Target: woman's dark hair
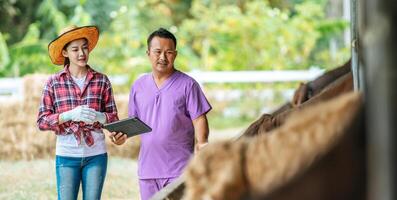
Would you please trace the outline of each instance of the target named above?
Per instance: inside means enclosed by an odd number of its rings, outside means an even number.
[[[64,66],[70,64],[70,62],[69,58],[65,57],[64,64]],[[67,48],[71,42],[68,43],[64,46],[62,50],[65,50],[65,52]]]
[[[167,30],[163,28],[160,28],[150,34],[147,40],[147,45],[149,50],[150,46],[150,44],[153,38],[157,36],[157,37],[171,39],[174,43],[175,49],[177,45],[177,41],[176,38],[172,33]]]

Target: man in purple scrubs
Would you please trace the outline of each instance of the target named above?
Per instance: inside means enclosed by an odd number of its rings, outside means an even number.
[[[141,144],[138,163],[138,171],[141,199],[144,200],[148,199],[158,191],[178,177],[182,172],[194,151],[200,150],[208,141],[209,130],[206,115],[211,109],[210,105],[197,82],[186,74],[175,69],[174,65],[174,61],[177,55],[176,46],[177,42],[175,36],[167,30],[160,28],[152,33],[147,40],[148,47],[147,54],[151,62],[152,68],[152,73],[147,74],[136,80],[131,89],[129,100],[129,116],[133,116],[138,117],[152,128],[151,132],[141,135]]]

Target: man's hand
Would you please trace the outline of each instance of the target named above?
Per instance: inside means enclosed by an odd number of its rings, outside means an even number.
[[[124,144],[127,139],[127,135],[123,133],[119,132],[118,133],[114,132],[110,132],[109,135],[110,140],[115,144],[117,145],[121,145]]]
[[[196,153],[201,150],[204,146],[208,144],[208,137],[209,133],[208,122],[205,114],[202,115],[192,121],[194,127],[196,139],[195,151]]]
[[[197,143],[195,146],[195,152],[198,152],[208,144],[208,142],[204,142],[206,143]]]

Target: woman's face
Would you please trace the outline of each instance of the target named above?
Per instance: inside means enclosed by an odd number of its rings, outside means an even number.
[[[71,42],[70,42],[62,52],[62,54],[65,58],[69,58],[70,64],[70,66],[81,67],[86,67],[88,60],[89,56],[88,43],[86,39],[82,38],[83,39],[78,39]]]

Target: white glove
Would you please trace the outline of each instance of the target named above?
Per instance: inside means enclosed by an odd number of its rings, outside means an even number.
[[[94,111],[86,105],[82,105],[84,106],[79,106],[69,111],[64,112],[60,114],[60,118],[64,121],[70,121],[70,120],[78,122],[79,121],[86,122],[84,123],[90,124],[94,123],[96,118],[96,114],[95,111]]]
[[[95,114],[95,119],[92,121],[97,122],[98,122],[102,124],[105,124],[107,122],[106,117],[106,115],[104,113],[96,111],[93,109],[92,109]]]

